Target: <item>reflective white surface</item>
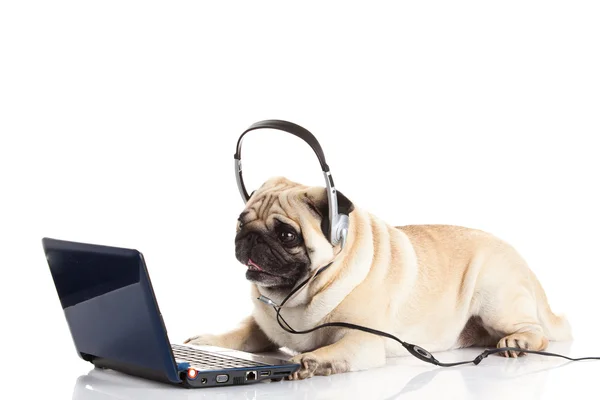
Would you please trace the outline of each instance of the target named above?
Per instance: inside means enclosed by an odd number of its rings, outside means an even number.
[[[361,372],[341,374],[328,377],[317,377],[303,381],[265,382],[242,386],[199,389],[185,389],[127,376],[113,371],[92,370],[74,379],[73,400],[145,399],[215,399],[219,400],[242,399],[391,399],[399,398],[416,399],[430,398],[451,399],[520,399],[597,398],[594,390],[597,385],[595,380],[600,378],[600,361],[569,362],[562,359],[530,355],[517,359],[506,359],[491,355],[478,366],[469,365],[451,368],[442,368],[430,366],[412,358],[402,358],[390,359],[385,367]],[[569,343],[551,344],[549,350],[576,357],[594,355],[600,355],[600,347],[586,348]],[[441,361],[456,361],[475,357],[480,352],[470,349],[435,355]]]
[[[0,1],[0,76],[0,235],[2,266],[0,285],[1,398],[116,399],[222,398],[227,399],[382,399],[398,397],[421,399],[595,399],[600,373],[600,362],[571,363],[532,356],[514,361],[492,356],[479,365],[442,370],[413,359],[390,360],[387,368],[302,381],[213,389],[184,390],[115,374],[89,373],[90,365],[77,358],[39,240],[45,236],[133,248],[142,250],[171,340],[231,329],[253,310],[244,269],[235,258],[233,238],[235,222],[243,207],[235,183],[232,154],[239,134],[250,124],[265,118],[286,118],[314,131],[324,149],[339,189],[362,207],[392,224],[450,223],[486,230],[516,246],[541,281],[554,311],[567,313],[575,332],[571,355],[600,355],[598,310],[600,296],[598,146],[600,94],[600,1],[576,2],[417,2],[314,2],[195,1],[161,2],[135,1],[71,2],[39,1]],[[244,143],[244,170],[247,189],[257,188],[269,176],[281,175],[309,185],[322,185],[322,177],[310,146],[298,146],[296,137],[266,131]],[[446,362],[476,355],[473,351],[435,355]],[[554,344],[552,351],[570,351]]]

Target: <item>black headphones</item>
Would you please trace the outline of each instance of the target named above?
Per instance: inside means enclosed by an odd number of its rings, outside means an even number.
[[[349,227],[349,218],[347,214],[342,214],[338,212],[337,194],[329,167],[326,162],[323,151],[319,143],[313,134],[304,128],[296,124],[281,120],[264,120],[255,123],[243,132],[238,140],[234,157],[236,178],[238,188],[245,204],[250,198],[243,182],[241,158],[241,148],[244,136],[250,131],[260,129],[274,129],[286,132],[296,136],[305,141],[314,151],[320,163],[325,179],[328,200],[329,216],[328,230],[327,234],[332,245],[336,245],[341,242],[342,249],[346,243]]]

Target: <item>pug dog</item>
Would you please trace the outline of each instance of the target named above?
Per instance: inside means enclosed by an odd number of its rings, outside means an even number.
[[[393,226],[355,205],[337,190],[339,212],[349,215],[349,231],[346,246],[332,245],[328,239],[328,200],[325,188],[305,186],[282,177],[268,180],[252,194],[238,220],[235,238],[235,256],[244,267],[246,277],[251,283],[250,297],[254,304],[253,312],[236,328],[219,335],[204,334],[189,338],[184,342],[196,345],[210,345],[250,352],[263,352],[285,347],[293,351],[291,360],[301,366],[289,379],[293,380],[368,369],[384,365],[387,358],[410,354],[399,343],[370,333],[344,328],[329,327],[300,335],[288,333],[279,326],[274,308],[258,300],[261,294],[279,304],[296,285],[333,260],[331,266],[313,280],[281,309],[281,314],[295,330],[306,330],[327,322],[346,322],[384,331],[434,352],[475,346],[482,347],[497,346],[544,351],[550,341],[570,340],[571,328],[565,317],[555,315],[538,280],[525,261],[512,246],[489,233],[461,226],[433,225]],[[501,355],[517,358],[525,353],[513,351]]]

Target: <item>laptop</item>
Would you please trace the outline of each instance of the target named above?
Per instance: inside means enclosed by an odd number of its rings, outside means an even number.
[[[280,380],[296,371],[301,366],[275,357],[210,346],[199,346],[171,343],[154,293],[143,254],[138,250],[46,238],[42,238],[42,245],[56,289],[74,344],[77,355],[97,368],[114,370],[126,374],[188,388],[202,388],[220,386],[250,384],[266,380]]]

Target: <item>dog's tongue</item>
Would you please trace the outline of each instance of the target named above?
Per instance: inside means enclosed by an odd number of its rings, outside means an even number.
[[[253,268],[260,271],[262,271],[262,268],[250,259],[249,258],[247,265],[251,267],[255,267]]]

